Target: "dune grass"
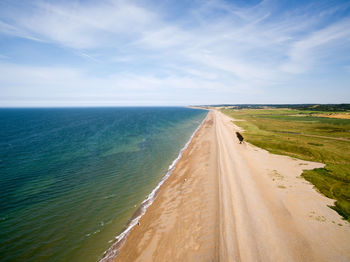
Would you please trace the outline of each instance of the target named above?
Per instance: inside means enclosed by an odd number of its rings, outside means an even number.
[[[235,124],[241,127],[245,130],[244,137],[247,141],[257,146],[276,154],[286,155],[305,160],[320,162],[326,164],[324,168],[319,168],[312,170],[307,170],[302,173],[303,177],[314,185],[320,192],[328,197],[336,200],[335,205],[331,207],[335,210],[347,220],[350,221],[350,120],[321,117],[315,116],[315,111],[310,112],[305,110],[285,109],[254,109],[238,110],[224,109],[222,112],[236,119],[246,121],[235,121]]]

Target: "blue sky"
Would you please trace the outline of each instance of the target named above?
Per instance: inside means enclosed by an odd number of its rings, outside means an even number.
[[[0,107],[35,106],[152,106],[231,103],[339,103],[350,102],[350,1],[243,1],[203,0],[185,1],[121,1],[117,0],[99,1],[15,1],[1,0],[0,5]]]

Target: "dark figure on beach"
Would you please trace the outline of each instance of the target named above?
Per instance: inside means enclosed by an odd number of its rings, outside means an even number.
[[[242,143],[244,139],[242,135],[238,132],[236,132],[236,135],[240,142],[240,145]]]

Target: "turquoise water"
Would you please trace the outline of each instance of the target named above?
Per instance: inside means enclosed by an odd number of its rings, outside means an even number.
[[[159,182],[167,171],[169,166],[206,115],[206,111],[183,108],[79,108],[74,109],[0,109],[0,261],[98,261],[104,252],[112,245],[115,238],[122,230],[145,198]]]

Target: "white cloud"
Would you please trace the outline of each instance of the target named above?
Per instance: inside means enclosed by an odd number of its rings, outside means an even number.
[[[141,101],[189,101],[193,93],[201,101],[227,99],[233,99],[239,94],[256,95],[261,94],[273,86],[282,86],[290,82],[295,73],[302,73],[312,69],[313,64],[318,63],[320,67],[330,66],[322,58],[336,54],[336,46],[350,42],[350,19],[325,24],[324,20],[338,10],[312,14],[308,8],[282,13],[275,11],[273,1],[264,1],[254,6],[241,7],[221,1],[209,1],[199,2],[197,7],[176,19],[167,19],[169,10],[142,5],[138,2],[113,0],[101,1],[96,4],[79,2],[57,2],[53,4],[36,1],[32,13],[21,10],[17,13],[1,11],[0,32],[10,35],[62,46],[85,59],[84,63],[74,69],[70,66],[26,66],[11,64],[0,64],[0,85],[2,102],[11,97],[11,101],[20,95],[31,97],[36,101],[58,97],[69,99],[92,101],[95,99],[101,102],[103,98],[109,101]],[[98,66],[108,67],[108,73],[99,74],[94,72]],[[96,68],[85,64],[87,61],[97,64]]]
[[[159,76],[148,74],[143,75],[126,73],[112,74],[106,77],[100,77],[92,76],[86,71],[76,68],[64,68],[56,67],[48,68],[44,67],[22,66],[6,63],[0,65],[0,84],[1,88],[0,99],[0,107],[11,106],[15,106],[18,101],[22,101],[21,105],[31,106],[34,100],[39,106],[55,106],[73,102],[82,105],[88,103],[104,105],[134,105],[138,104],[143,105],[186,105],[190,103],[208,100],[208,96],[212,99],[220,101],[219,97],[224,93],[227,96],[233,96],[237,94],[255,94],[258,92],[253,88],[237,84],[233,90],[230,81],[217,81],[194,76]],[[26,105],[22,102],[27,100]],[[141,104],[137,101],[143,101]],[[16,74],[16,78],[12,77]],[[220,89],[220,93],[216,92]]]
[[[350,19],[346,19],[319,30],[313,32],[306,37],[297,41],[293,43],[289,52],[289,56],[290,60],[285,64],[282,67],[284,71],[294,73],[301,73],[306,71],[311,66],[322,58],[336,54],[337,50],[335,49],[340,45],[350,45]]]
[[[22,37],[36,40],[56,42],[69,47],[78,48],[91,48],[98,47],[102,45],[109,45],[108,40],[113,40],[114,34],[127,35],[142,31],[147,28],[154,18],[152,13],[127,1],[105,1],[94,5],[90,4],[86,5],[68,2],[64,5],[53,4],[42,2],[35,2],[35,13],[25,13],[11,17],[12,24],[10,25],[0,21],[0,30],[5,33],[16,35]]]

